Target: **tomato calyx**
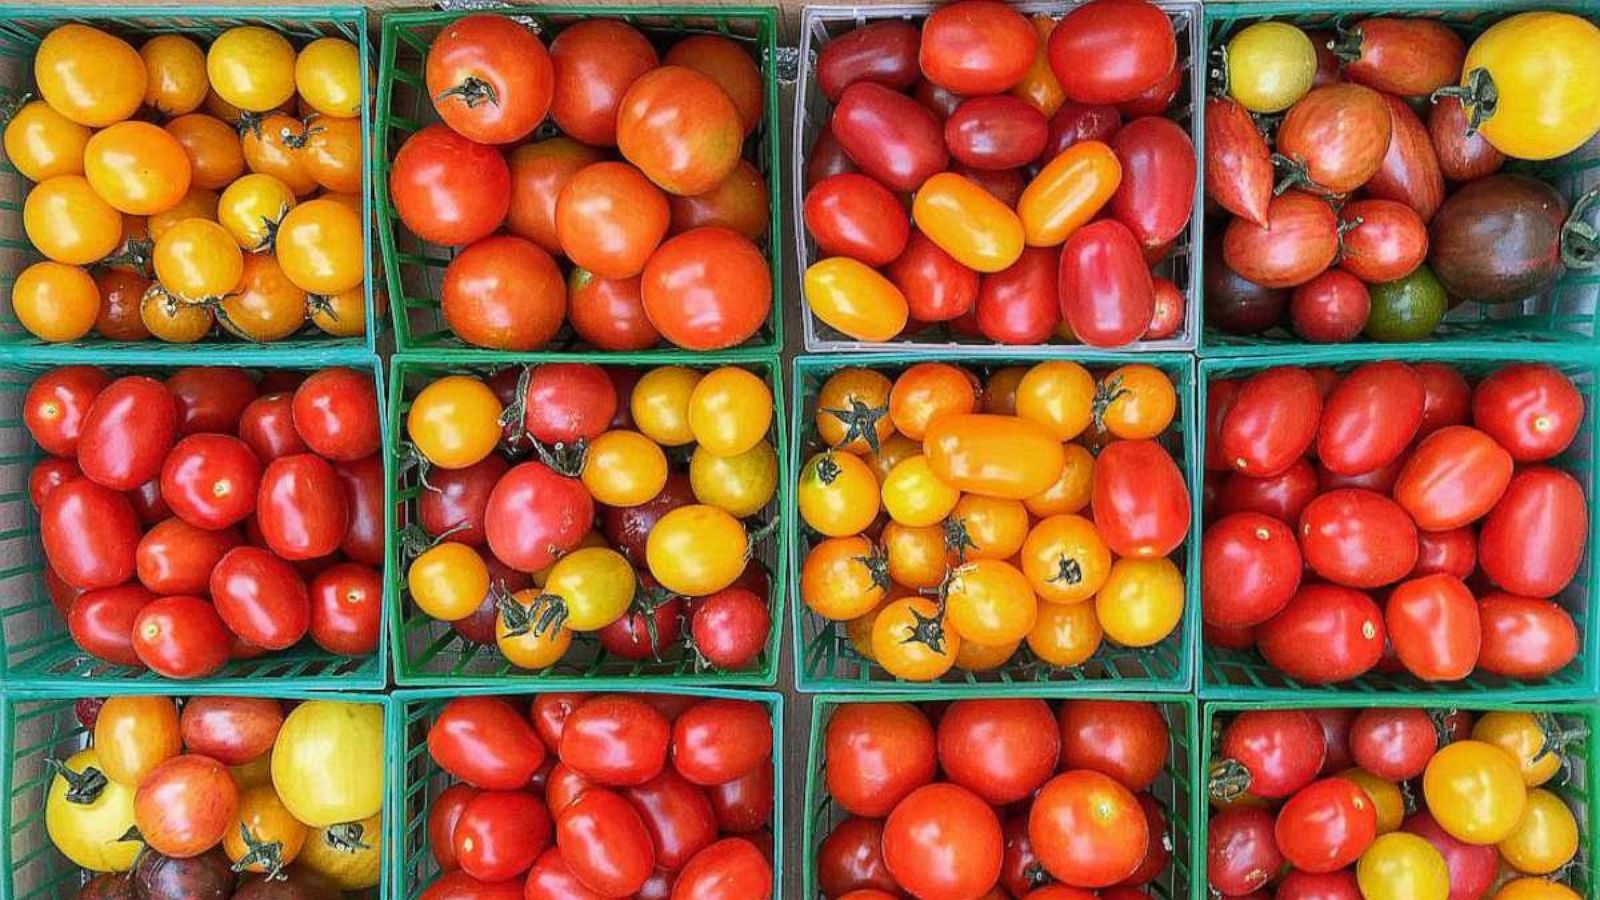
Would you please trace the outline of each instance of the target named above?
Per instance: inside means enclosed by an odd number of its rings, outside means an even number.
[[[966,553],[968,549],[977,549],[978,545],[967,529],[964,520],[954,517],[950,517],[945,520],[942,526],[944,544],[947,550],[956,554],[958,564],[964,564],[966,560]]]
[[[72,771],[63,761],[47,757],[46,764],[53,774],[65,780],[68,786],[65,798],[68,802],[77,805],[93,805],[108,785],[108,779],[102,771],[92,766],[87,767],[81,772]]]
[[[415,445],[409,442],[402,442],[396,453],[399,473],[402,478],[412,470],[416,471],[419,484],[425,489],[438,493],[442,490],[429,482],[427,477],[431,464]]]
[[[820,482],[825,485],[831,485],[842,473],[843,469],[834,459],[831,450],[819,458],[815,467],[816,474]]]
[[[660,635],[655,613],[676,598],[672,592],[658,585],[650,585],[636,579],[634,596],[630,602],[628,613],[623,617],[623,626],[631,639],[637,639],[636,620],[641,621],[652,659],[657,662],[662,661]]]
[[[901,640],[901,644],[922,643],[935,653],[944,653],[946,637],[943,622],[943,602],[933,617],[923,616],[915,607],[908,610],[913,620],[908,636]]]
[[[1333,192],[1316,181],[1310,176],[1308,163],[1302,159],[1274,152],[1271,158],[1275,172],[1282,172],[1273,189],[1273,196],[1279,196],[1292,189],[1300,189],[1312,194],[1325,197],[1333,196]]]
[[[1120,374],[1108,380],[1097,384],[1094,396],[1091,402],[1091,409],[1093,421],[1097,429],[1105,430],[1105,415],[1111,405],[1123,395],[1130,394],[1132,390],[1122,387],[1123,379]]]
[[[434,103],[440,103],[452,98],[460,99],[468,109],[474,109],[486,103],[495,106],[499,106],[498,93],[492,84],[475,76],[468,75],[461,83],[440,92],[434,99]]]
[[[1334,39],[1328,41],[1326,45],[1328,50],[1343,63],[1355,62],[1361,58],[1364,35],[1360,26],[1347,26],[1341,21],[1336,26],[1336,33]]]
[[[262,841],[241,821],[239,827],[241,839],[247,851],[230,866],[234,873],[243,873],[253,866],[260,865],[264,881],[288,880],[284,869],[286,864],[283,858],[283,843],[279,841]]]
[[[301,121],[302,131],[298,134],[293,134],[287,126],[282,129],[281,136],[286,146],[292,149],[299,150],[303,149],[314,135],[323,133],[327,130],[320,125],[312,124],[318,119],[318,114],[311,114]]]
[[[889,573],[887,554],[882,548],[874,544],[867,555],[852,557],[853,561],[859,562],[868,569],[873,585],[886,591],[892,587],[892,579]]]
[[[1569,772],[1569,763],[1565,751],[1571,746],[1581,742],[1589,737],[1588,729],[1581,725],[1569,728],[1564,726],[1558,718],[1547,712],[1538,712],[1533,715],[1542,737],[1542,744],[1529,763],[1537,763],[1554,754],[1560,755],[1563,773]]]
[[[1600,198],[1600,188],[1594,188],[1582,195],[1573,205],[1571,212],[1562,226],[1558,241],[1562,263],[1568,268],[1581,269],[1591,269],[1600,266],[1600,229],[1584,220]]]
[[[877,431],[877,423],[887,415],[889,410],[887,405],[871,406],[856,397],[849,397],[850,409],[824,408],[818,411],[833,416],[846,426],[846,431],[835,447],[847,446],[859,439],[865,440],[872,452],[881,452],[881,444]]]
[[[328,846],[340,852],[353,853],[371,849],[372,845],[364,842],[364,825],[360,822],[350,822],[331,826],[325,830],[323,839]]]
[[[1466,84],[1445,86],[1436,89],[1430,96],[1430,102],[1437,103],[1440,98],[1453,97],[1459,100],[1468,117],[1465,136],[1470,137],[1477,133],[1482,124],[1493,116],[1498,104],[1498,89],[1491,74],[1486,68],[1478,67],[1467,72]]]
[[[1075,586],[1082,583],[1083,579],[1082,567],[1078,560],[1064,553],[1057,560],[1057,572],[1048,579],[1048,583],[1063,583],[1069,586]]]
[[[1035,860],[1026,865],[1021,873],[1024,882],[1030,890],[1045,887],[1055,883],[1055,879],[1047,872],[1039,861]]]
[[[1207,790],[1210,797],[1217,802],[1226,803],[1238,798],[1247,792],[1251,783],[1250,771],[1240,762],[1232,759],[1216,760],[1211,764],[1207,782]]]
[[[506,637],[517,637],[531,633],[535,636],[542,636],[553,629],[558,630],[569,616],[566,601],[558,595],[542,593],[536,596],[529,605],[524,606],[503,590],[492,585],[491,592],[495,594],[495,604],[506,630]]]
[[[133,271],[148,277],[153,274],[153,241],[146,238],[128,239],[118,251],[100,260],[98,264],[110,268],[121,268]]]

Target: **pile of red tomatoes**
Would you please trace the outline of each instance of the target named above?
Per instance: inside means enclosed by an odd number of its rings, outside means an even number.
[[[24,329],[45,342],[75,341],[94,331],[107,340],[197,342],[217,327],[250,341],[278,341],[299,332],[309,319],[321,332],[340,337],[361,336],[366,324],[363,188],[362,61],[355,43],[327,36],[298,46],[272,28],[246,24],[224,30],[205,48],[178,31],[152,36],[138,47],[94,26],[74,23],[54,28],[39,43],[31,67],[40,98],[9,112],[3,135],[7,161],[32,183],[21,209],[21,225],[29,243],[46,258],[17,272],[9,304]]]
[[[1186,128],[1166,117],[1183,87],[1183,63],[1168,14],[1145,0],[1090,0],[1060,18],[1028,17],[997,0],[957,0],[915,24],[897,19],[873,22],[831,38],[818,53],[812,85],[833,105],[826,125],[808,149],[803,223],[816,248],[803,278],[809,312],[850,340],[880,342],[913,336],[934,322],[973,339],[1005,344],[1038,344],[1060,339],[1105,347],[1173,337],[1183,330],[1185,295],[1170,279],[1152,274],[1182,241],[1194,211],[1197,162]]]
[[[384,540],[384,471],[373,373],[337,367],[311,373],[270,369],[258,377],[235,368],[181,368],[162,380],[143,373],[114,376],[94,366],[66,366],[39,375],[24,398],[23,421],[44,453],[29,475],[29,494],[39,515],[49,593],[79,648],[99,660],[122,666],[145,667],[170,678],[211,676],[229,662],[293,647],[307,637],[328,653],[364,657],[376,649],[382,612]]]
[[[427,731],[428,756],[456,782],[433,796],[426,812],[428,849],[443,874],[421,893],[422,900],[566,900],[570,898],[631,897],[641,900],[700,900],[705,897],[768,900],[775,895],[771,826],[775,807],[772,721],[767,706],[749,700],[658,695],[579,694],[541,694],[530,701],[484,696],[459,698],[445,705]]]
[[[1212,890],[1224,897],[1288,900],[1577,900],[1579,893],[1566,885],[1569,865],[1578,854],[1582,830],[1558,774],[1565,768],[1571,742],[1589,737],[1576,719],[1533,711],[1492,711],[1479,715],[1459,710],[1378,707],[1363,709],[1276,709],[1243,711],[1226,720],[1214,745],[1209,787],[1211,807],[1206,833],[1207,881]]]
[[[848,703],[837,706],[825,727],[823,773],[834,822],[815,850],[815,885],[828,900],[891,900],[906,896],[935,900],[1005,897],[1027,900],[1149,900],[1153,883],[1163,885],[1161,896],[1185,896],[1171,881],[1175,844],[1167,816],[1187,816],[1187,800],[1164,773],[1175,752],[1170,731],[1187,732],[1180,706],[1113,700],[1064,700],[1057,707],[1042,699],[971,699],[942,704]]]
[[[1214,224],[1216,253],[1207,260],[1206,321],[1227,334],[1253,335],[1284,325],[1311,342],[1420,340],[1433,333],[1450,309],[1463,302],[1517,307],[1546,294],[1568,266],[1593,267],[1594,229],[1579,222],[1594,198],[1570,208],[1569,198],[1548,182],[1504,167],[1507,160],[1554,158],[1582,146],[1599,128],[1600,28],[1577,15],[1527,11],[1507,18],[1480,34],[1470,46],[1453,27],[1439,20],[1379,17],[1340,24],[1338,31],[1304,31],[1286,22],[1256,22],[1228,38],[1223,91],[1206,105],[1205,187],[1210,200],[1226,215]]]
[[[465,641],[495,646],[509,663],[523,669],[546,669],[570,657],[576,635],[593,636],[608,655],[631,662],[687,659],[724,670],[750,667],[766,646],[771,627],[766,569],[754,558],[773,534],[770,526],[747,527],[746,521],[767,511],[777,487],[778,463],[771,436],[775,398],[759,374],[734,365],[710,369],[605,367],[584,363],[546,363],[504,369],[485,379],[463,374],[432,379],[411,399],[404,434],[424,464],[417,499],[405,514],[424,534],[406,574],[409,599],[428,617],[449,623]]]
[[[840,368],[822,383],[815,402],[813,445],[821,445],[798,472],[797,512],[812,536],[803,548],[798,593],[810,612],[841,627],[858,653],[897,679],[934,681],[954,669],[981,673],[1001,668],[1019,656],[1050,668],[1083,666],[1107,640],[1121,647],[1149,648],[1166,640],[1183,620],[1184,572],[1172,559],[1190,534],[1191,499],[1182,469],[1165,443],[1179,404],[1169,375],[1150,365],[1130,364],[1096,375],[1074,361],[1054,360],[977,373],[958,364],[926,361],[891,375],[865,368]]]
[[[392,161],[388,188],[400,222],[423,242],[459,248],[445,271],[440,297],[445,325],[466,344],[500,350],[533,351],[553,341],[567,322],[580,339],[602,350],[640,350],[664,342],[692,350],[722,349],[745,343],[766,325],[772,303],[771,266],[760,245],[769,223],[768,188],[760,171],[742,156],[747,140],[763,123],[766,89],[750,49],[723,35],[701,34],[680,39],[661,55],[650,38],[620,19],[589,19],[561,28],[548,47],[527,25],[507,15],[478,14],[448,24],[434,37],[425,61],[426,92],[440,121],[407,137]],[[560,132],[552,138],[539,129],[548,118]]]
[[[1207,418],[1208,522],[1203,539],[1202,606],[1207,646],[1235,650],[1254,648],[1275,670],[1302,683],[1340,683],[1373,672],[1402,672],[1426,682],[1455,682],[1479,674],[1526,681],[1548,678],[1568,666],[1580,649],[1572,614],[1559,602],[1584,560],[1589,527],[1585,487],[1559,464],[1586,418],[1584,394],[1559,367],[1524,362],[1494,369],[1473,383],[1448,363],[1377,361],[1343,371],[1281,367],[1209,382]]]

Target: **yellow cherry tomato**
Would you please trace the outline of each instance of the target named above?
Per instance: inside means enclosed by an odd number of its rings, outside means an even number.
[[[198,218],[190,218],[169,227],[154,244],[154,268],[163,287],[185,300],[198,301],[220,296],[231,291],[239,285],[244,273],[243,255],[230,234],[218,223]]]
[[[876,517],[880,508],[880,489],[872,471],[858,456],[826,450],[811,457],[802,468],[796,491],[796,504],[806,526],[826,536],[835,537],[857,534],[866,529]]]
[[[107,698],[93,729],[95,748],[99,755],[100,769],[112,780],[135,788],[161,763],[183,751],[177,706],[170,697],[126,695]]]
[[[437,544],[418,555],[407,571],[407,584],[412,600],[423,613],[436,620],[451,622],[467,617],[478,609],[490,589],[490,573],[481,555],[472,547],[459,542],[446,540]]]
[[[672,447],[685,445],[695,441],[689,418],[689,405],[694,390],[702,376],[696,371],[678,366],[662,366],[646,372],[634,387],[630,399],[630,410],[636,426],[641,432],[662,446]]]
[[[1540,11],[1511,15],[1490,26],[1470,46],[1462,69],[1463,105],[1470,121],[1496,149],[1513,158],[1544,160],[1567,154],[1587,142],[1600,128],[1600,29],[1588,20],[1569,13]]]
[[[692,491],[699,502],[720,508],[737,518],[743,518],[757,514],[770,503],[777,490],[778,464],[776,453],[769,443],[761,441],[749,450],[733,456],[719,456],[708,451],[702,446],[696,448],[690,460],[689,475]]]
[[[1115,437],[1123,439],[1142,439],[1155,438],[1166,431],[1176,414],[1177,400],[1175,389],[1166,374],[1151,365],[1133,364],[1114,369],[1102,382],[1094,400],[1096,416]]]
[[[287,278],[271,254],[245,254],[243,275],[237,287],[222,298],[215,309],[219,324],[230,333],[250,341],[267,342],[281,340],[293,334],[303,326],[307,313],[307,294]]]
[[[223,850],[239,871],[263,873],[276,876],[298,857],[307,839],[308,827],[296,820],[288,811],[272,786],[264,785],[244,791],[239,797],[237,825],[224,831],[222,842]]]
[[[649,533],[646,544],[646,558],[649,572],[667,590],[688,596],[704,596],[726,588],[734,582],[745,569],[750,551],[749,538],[740,522],[723,510],[702,503],[676,508],[663,516]]]
[[[938,607],[929,599],[918,597],[906,597],[891,602],[878,612],[872,626],[871,644],[875,661],[894,677],[908,681],[931,681],[940,678],[951,669],[963,640],[941,616]]]
[[[1049,63],[1047,50],[1049,38],[1055,27],[1056,20],[1046,15],[1034,15],[1030,20],[1038,34],[1038,43],[1034,58],[1022,80],[1008,90],[1011,95],[1023,100],[1047,118],[1052,117],[1065,101],[1065,94]]]
[[[34,57],[34,79],[45,102],[68,119],[81,125],[99,128],[128,119],[137,111],[145,96],[147,76],[144,62],[135,49],[126,42],[97,28],[79,24],[67,24],[54,29],[41,41]]]
[[[378,813],[384,802],[384,708],[378,705],[337,700],[306,700],[297,705],[284,719],[272,751],[272,784],[283,804],[297,821],[314,828],[366,819]]]
[[[476,464],[493,452],[503,433],[499,421],[503,408],[493,391],[480,380],[466,376],[454,375],[438,379],[424,388],[412,403],[407,419],[407,436],[429,463],[447,469],[460,469]]]
[[[1580,900],[1579,894],[1565,885],[1550,881],[1545,878],[1518,878],[1506,884],[1493,896],[1492,900]]]
[[[1429,760],[1423,776],[1423,790],[1427,807],[1443,830],[1458,840],[1477,845],[1498,843],[1513,834],[1527,805],[1527,790],[1515,761],[1499,747],[1475,739],[1448,743]]]
[[[296,204],[295,193],[281,180],[268,174],[252,173],[241,177],[227,186],[220,196],[216,212],[217,220],[225,227],[241,249],[253,252],[273,249],[274,238],[283,219]]]
[[[1093,422],[1097,387],[1093,376],[1082,366],[1075,362],[1056,360],[1036,364],[1026,373],[1016,387],[1016,415],[1045,427],[1059,441],[1069,441],[1081,434]]]
[[[90,748],[74,753],[62,763],[62,770],[51,778],[45,800],[45,825],[51,844],[74,865],[96,872],[129,871],[143,846],[139,841],[122,839],[134,823],[134,787],[108,780],[95,787],[92,772],[103,773],[97,750]]]
[[[1532,788],[1546,783],[1560,771],[1567,744],[1587,736],[1585,728],[1565,729],[1559,719],[1548,714],[1525,711],[1502,710],[1487,712],[1478,718],[1472,729],[1472,738],[1500,747],[1516,761],[1525,783]]]
[[[1151,559],[1122,558],[1113,563],[1105,582],[1095,596],[1095,610],[1107,637],[1124,646],[1147,647],[1159,643],[1172,633],[1182,619],[1184,603],[1184,585],[1182,573],[1172,561],[1164,557]]]
[[[257,26],[237,26],[222,33],[209,48],[206,61],[210,86],[222,100],[246,112],[263,112],[276,108],[294,95],[296,54],[289,42],[276,31]]]
[[[292,282],[311,293],[328,294],[352,289],[361,284],[364,277],[364,241],[361,217],[339,201],[318,198],[296,206],[284,216],[277,233],[275,247],[278,262]]]
[[[1045,426],[1023,418],[982,414],[947,415],[933,422],[924,441],[924,449],[933,472],[941,480],[960,491],[1007,499],[1025,499],[1047,489],[1059,478],[1064,462],[1062,444],[1054,438]]]
[[[121,243],[123,226],[122,215],[98,195],[84,177],[76,175],[60,175],[34,186],[28,193],[23,205],[23,226],[30,243],[49,259],[62,263],[84,265],[98,261],[114,251]]]
[[[973,640],[989,646],[1020,642],[1033,629],[1038,613],[1037,599],[1026,577],[1014,566],[1000,560],[982,559],[958,567],[951,574],[945,595],[950,626],[965,640]]]
[[[1052,485],[1040,493],[1027,498],[1024,503],[1029,513],[1037,517],[1080,512],[1088,506],[1092,495],[1094,456],[1086,447],[1075,443],[1063,445],[1064,464],[1060,475]]]
[[[981,559],[1009,560],[1019,553],[1029,532],[1029,518],[1027,510],[1021,501],[964,494],[950,512],[947,527],[952,547],[964,560]]]
[[[929,425],[936,419],[946,415],[974,412],[978,404],[978,393],[976,381],[964,370],[948,363],[931,362],[915,364],[897,377],[889,396],[889,414],[895,428],[901,433],[914,440],[924,440]]]
[[[209,88],[205,53],[194,41],[181,35],[165,34],[148,39],[139,49],[147,74],[144,102],[165,116],[180,116],[197,110],[204,102]]]
[[[638,432],[620,429],[606,432],[596,437],[587,448],[580,480],[597,502],[614,507],[629,507],[641,505],[656,496],[665,484],[668,476],[668,462],[661,446]]]
[[[300,152],[300,160],[305,171],[324,189],[330,192],[351,195],[358,198],[363,185],[364,165],[360,119],[350,118],[319,117],[307,123]]]
[[[1043,603],[1038,606],[1035,625],[1026,638],[1026,642],[1036,657],[1053,666],[1067,668],[1081,665],[1093,656],[1102,643],[1103,632],[1092,604],[1084,603],[1067,604]]]
[[[1379,835],[1399,830],[1406,813],[1406,800],[1399,786],[1359,768],[1352,768],[1339,773],[1338,777],[1353,782],[1363,789],[1372,803],[1377,815]]]
[[[619,553],[607,547],[586,547],[572,551],[558,560],[552,567],[543,587],[546,598],[556,597],[563,613],[555,619],[556,624],[573,631],[590,632],[598,630],[621,618],[627,611],[635,593],[637,582],[632,565]]]
[[[540,630],[532,626],[538,611],[539,590],[530,589],[518,592],[502,601],[495,627],[497,648],[510,663],[521,668],[535,670],[548,668],[561,660],[572,644],[573,630],[557,625]]]
[[[209,306],[184,302],[158,284],[151,284],[140,303],[140,321],[150,333],[159,340],[171,343],[194,343],[210,332],[215,317]]]
[[[1073,604],[1090,599],[1101,589],[1110,573],[1113,557],[1092,521],[1074,514],[1057,514],[1041,520],[1028,532],[1020,553],[1021,567],[1039,598],[1052,603]]]
[[[190,161],[182,145],[172,133],[148,122],[128,121],[114,124],[94,134],[85,147],[84,161],[85,175],[97,194],[118,211],[136,215],[151,215],[169,209],[180,201],[189,188],[191,177]]]
[[[201,113],[190,113],[168,121],[164,129],[175,138],[189,159],[192,183],[198,187],[214,190],[224,189],[246,172],[246,164],[237,132],[221,119]]]
[[[41,182],[59,175],[81,175],[83,171],[83,151],[91,135],[90,129],[67,118],[44,102],[35,100],[24,104],[6,124],[3,137],[6,158],[27,180]]]
[[[763,380],[750,371],[734,366],[724,366],[705,374],[695,386],[689,398],[688,415],[690,430],[700,446],[717,455],[732,456],[749,450],[765,438],[770,427],[774,410],[772,393]]]
[[[1024,227],[1017,214],[987,190],[964,176],[951,172],[943,172],[930,177],[916,192],[913,202],[912,217],[918,229],[940,248],[966,267],[982,273],[993,273],[1008,268],[1020,257],[1024,244]]]
[[[896,465],[908,458],[922,454],[921,443],[898,433],[894,433],[881,443],[880,450],[869,453],[864,457],[880,485]]]
[[[954,508],[961,496],[960,492],[941,481],[932,471],[925,456],[917,455],[898,463],[881,484],[881,506],[895,522],[914,527],[934,525],[944,520]]]
[[[381,813],[358,822],[346,823],[310,830],[297,861],[300,865],[325,877],[337,888],[346,892],[367,890],[377,885],[382,871],[382,832]]]
[[[47,260],[34,263],[18,274],[11,290],[11,304],[18,321],[28,332],[41,340],[54,343],[74,341],[88,334],[94,327],[100,311],[101,299],[94,279],[81,268]]]
[[[992,646],[980,644],[975,641],[963,639],[958,650],[954,664],[955,668],[970,672],[986,672],[995,670],[1009,661],[1021,644],[1021,641]]]
[[[295,60],[294,79],[296,90],[304,102],[321,115],[333,117],[354,117],[360,115],[362,94],[360,57],[357,47],[349,41],[332,37],[317,39],[306,45]]]
[[[1579,831],[1575,815],[1562,799],[1550,791],[1541,788],[1528,791],[1525,812],[1513,832],[1497,845],[1504,860],[1520,872],[1533,875],[1545,875],[1555,872],[1573,859],[1579,847]]]
[[[803,279],[803,294],[812,313],[827,326],[854,340],[869,342],[890,341],[904,329],[909,315],[906,298],[897,286],[876,270],[850,257],[831,257],[812,264],[806,269]]]
[[[1230,95],[1251,112],[1267,114],[1280,112],[1290,107],[1311,89],[1317,68],[1316,50],[1306,32],[1285,22],[1265,21],[1250,25],[1231,38],[1226,44],[1227,88]]]
[[[854,620],[869,613],[883,601],[890,585],[887,558],[883,552],[862,535],[824,539],[807,552],[802,564],[799,587],[801,599],[810,610],[827,619],[838,621]]]
[[[1382,833],[1361,856],[1356,867],[1357,881],[1363,900],[1447,900],[1450,893],[1449,871],[1442,855],[1431,843],[1419,836],[1404,832]]]
[[[947,569],[956,561],[948,546],[944,528],[938,524],[919,527],[911,527],[892,520],[885,525],[880,536],[887,562],[888,573],[893,582],[914,590],[932,589],[943,581]]]
[[[196,218],[216,221],[219,198],[216,192],[198,187],[192,187],[183,199],[173,207],[163,212],[149,216],[146,221],[146,227],[151,241],[157,240],[171,227],[187,219]]]
[[[1070,235],[1093,218],[1115,193],[1121,181],[1121,167],[1114,151],[1102,141],[1084,140],[1072,145],[1047,163],[1024,189],[1018,201],[1017,210],[1028,246],[1053,247],[1064,243]]]
[[[309,319],[320,329],[333,337],[356,337],[364,335],[366,330],[366,301],[364,288],[359,286],[350,290],[329,295],[310,295],[308,299]]]
[[[870,369],[850,367],[833,372],[823,383],[818,393],[814,420],[820,439],[830,447],[859,455],[871,452],[874,446],[881,447],[895,432],[889,413],[889,400],[893,386],[887,376]]]
[[[595,547],[604,547],[608,546],[603,536],[594,530],[590,530],[581,537],[577,545],[573,550]],[[554,567],[559,560],[550,563],[543,568],[531,573],[530,579],[534,585],[541,588],[545,586]]]
[[[282,113],[270,113],[243,126],[240,141],[247,167],[253,172],[275,176],[288,185],[297,197],[303,197],[317,190],[319,185],[306,166],[303,157],[306,126],[300,121]]]

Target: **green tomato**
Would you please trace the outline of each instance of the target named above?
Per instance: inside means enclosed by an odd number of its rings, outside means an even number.
[[[1442,285],[1428,265],[1421,265],[1409,275],[1394,281],[1368,285],[1372,308],[1365,329],[1366,336],[1376,341],[1387,342],[1414,341],[1424,339],[1435,331],[1447,311],[1448,301]]]

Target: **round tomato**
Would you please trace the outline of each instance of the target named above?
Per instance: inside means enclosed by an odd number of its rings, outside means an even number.
[[[713,667],[724,670],[735,670],[748,667],[765,648],[771,632],[771,612],[766,602],[752,591],[733,586],[699,599],[690,621],[691,638],[702,656]]]
[[[646,314],[664,338],[690,351],[724,349],[739,345],[757,333],[766,322],[772,306],[772,283],[769,265],[758,248],[748,238],[726,227],[704,226],[670,237],[657,248],[644,267],[641,291]]]
[[[167,457],[161,472],[161,496],[180,519],[198,528],[221,529],[238,523],[255,511],[261,478],[261,467],[249,447],[239,439],[220,434],[191,434],[177,443]]]
[[[313,829],[364,820],[378,813],[382,805],[384,784],[382,743],[384,712],[379,705],[327,700],[311,700],[300,703],[287,715],[274,745],[271,763],[272,783],[293,816]]]
[[[1491,437],[1518,462],[1525,463],[1549,459],[1565,451],[1577,434],[1583,418],[1584,402],[1581,395],[1568,377],[1552,366],[1541,364],[1516,364],[1499,369],[1484,379],[1472,394],[1472,422]]]
[[[1246,627],[1260,624],[1275,615],[1287,605],[1299,587],[1302,568],[1301,554],[1293,531],[1281,521],[1256,512],[1241,512],[1225,516],[1211,525],[1204,534],[1202,546],[1202,612],[1206,622],[1225,627]],[[1236,474],[1228,479],[1248,477]]]
[[[1372,844],[1377,837],[1377,814],[1374,804],[1364,790],[1353,781],[1332,777],[1313,782],[1298,791],[1279,810],[1274,829],[1276,841],[1285,858],[1297,868],[1316,873],[1332,872],[1354,863]]]
[[[942,714],[938,728],[938,747],[942,770],[951,782],[967,788],[992,805],[999,806],[1027,797],[1054,773],[1058,760],[1056,725],[1048,707],[1042,700],[963,700],[955,702]]]
[[[429,47],[424,72],[428,95],[444,124],[473,141],[489,145],[513,143],[533,132],[550,108],[556,80],[551,59],[542,41],[519,22],[508,16],[477,14],[456,19],[443,28]]]
[[[699,195],[718,186],[738,165],[745,130],[731,98],[711,77],[683,65],[667,65],[647,72],[634,81],[620,100],[616,127],[618,148],[623,156],[669,194]]]
[[[1146,855],[1151,837],[1145,816],[1134,794],[1114,779],[1091,770],[1073,770],[1053,777],[1039,792],[1029,813],[1029,839],[1045,871],[1066,884],[1097,889],[1115,884],[1132,874]]]
[[[1364,364],[1340,379],[1324,402],[1317,438],[1317,456],[1324,468],[1336,474],[1352,475],[1378,470],[1398,458],[1411,442],[1421,424],[1426,396],[1424,381],[1407,365],[1399,362],[1385,361]]]
[[[893,808],[884,824],[883,857],[888,870],[901,887],[927,900],[953,900],[980,895],[994,885],[999,878],[1003,841],[999,820],[989,805],[971,791],[954,784],[938,783],[919,787]]]
[[[1477,740],[1464,740],[1451,743],[1440,749],[1428,763],[1423,778],[1423,791],[1428,810],[1446,833],[1463,842],[1480,845],[1498,843],[1514,833],[1526,807],[1527,789],[1514,759],[1500,747]]]
[[[1268,710],[1242,712],[1224,730],[1219,749],[1224,762],[1213,765],[1210,789],[1213,798],[1228,800],[1247,790],[1252,796],[1273,799],[1290,796],[1314,780],[1322,769],[1327,750],[1321,725],[1310,714],[1300,710]]]
[[[578,21],[563,29],[551,43],[549,54],[553,68],[555,88],[550,108],[551,117],[563,132],[588,144],[602,147],[615,145],[617,112],[626,91],[636,79],[659,64],[657,52],[644,35],[627,23],[611,20]]]
[[[937,767],[935,731],[923,713],[908,704],[863,703],[841,705],[829,720],[825,734],[826,780],[829,793],[840,806],[854,815],[877,818],[886,815],[910,792],[932,781]]]
[[[1069,700],[1062,703],[1058,716],[1061,739],[1061,768],[1066,769],[1089,769],[1108,775],[1132,791],[1148,790],[1165,766],[1170,744],[1168,727],[1157,706],[1147,702],[1083,700]]]
[[[318,574],[309,587],[311,607],[309,633],[317,645],[330,652],[350,656],[368,655],[376,650],[382,615],[383,581],[381,571],[358,563],[346,562],[337,564]]]
[[[296,430],[312,451],[332,461],[349,462],[364,458],[378,452],[381,442],[377,397],[371,375],[349,368],[336,367],[321,370],[308,377],[294,393],[292,413]]]
[[[1149,2],[1116,2],[1112,0],[1098,0],[1074,9],[1059,22],[1047,41],[1046,50],[1050,66],[1067,100],[1088,104],[1113,104],[1134,100],[1165,78],[1176,64],[1176,42],[1172,24],[1164,12]],[[1084,59],[1096,60],[1093,66],[1082,65]]]
[[[31,436],[48,454],[69,458],[75,457],[85,418],[98,394],[111,383],[110,377],[101,369],[91,366],[65,366],[46,372],[31,384],[23,401],[23,420]]]
[[[197,856],[219,843],[238,823],[239,791],[225,766],[209,757],[191,753],[173,757],[155,768],[139,785],[134,798],[134,823],[146,844],[153,850],[170,857],[187,858]]]
[[[390,171],[390,189],[396,211],[407,228],[427,242],[445,245],[466,245],[492,233],[506,218],[511,196],[511,175],[507,163],[496,149],[472,141],[443,125],[431,125],[409,137],[395,156]]]
[[[1226,809],[1211,815],[1207,824],[1207,879],[1210,886],[1227,896],[1246,896],[1261,889],[1283,868],[1284,858],[1277,846],[1273,833],[1274,820],[1270,811],[1260,807],[1240,806]]]

